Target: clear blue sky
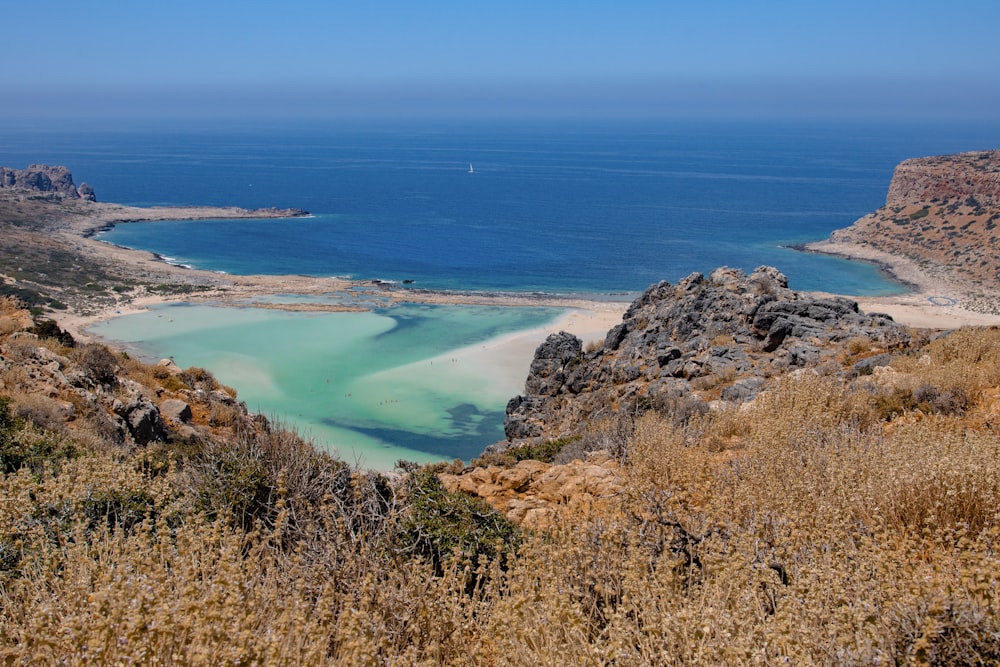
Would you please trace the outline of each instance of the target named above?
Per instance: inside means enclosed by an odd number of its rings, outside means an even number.
[[[0,115],[305,115],[476,115],[887,116],[997,118],[1000,105],[1000,61],[995,44],[1000,27],[1000,0],[863,0],[731,1],[480,1],[232,1],[205,0],[54,2],[7,4],[0,15],[0,43],[6,58],[0,69]]]

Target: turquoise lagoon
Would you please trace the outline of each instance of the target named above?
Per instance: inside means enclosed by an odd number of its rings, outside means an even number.
[[[546,325],[563,312],[559,309],[405,304],[364,312],[304,312],[245,307],[172,304],[94,325],[90,332],[118,342],[150,362],[170,355],[180,367],[198,366],[210,369],[222,383],[235,387],[248,408],[292,425],[303,435],[347,462],[370,468],[391,469],[397,460],[430,461],[473,458],[487,445],[503,438],[503,413],[507,399],[522,392],[530,357],[524,360],[522,369],[486,355],[468,354],[498,336]]]

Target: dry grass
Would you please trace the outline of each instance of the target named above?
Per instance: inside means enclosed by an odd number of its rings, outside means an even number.
[[[626,495],[597,509],[564,514],[549,532],[523,534],[515,556],[484,548],[478,557],[430,560],[399,536],[448,536],[449,497],[443,495],[432,525],[415,509],[413,489],[346,468],[281,428],[247,430],[228,441],[182,455],[165,448],[160,461],[95,452],[3,476],[0,497],[0,655],[6,664],[163,664],[748,665],[997,664],[1000,658],[1000,447],[992,398],[1000,381],[1000,334],[995,331],[960,332],[892,363],[919,386],[965,392],[967,403],[961,412],[935,414],[914,406],[888,416],[875,405],[878,389],[845,373],[778,378],[746,408],[675,417],[653,413],[606,426],[625,464]],[[7,425],[21,439],[35,432],[30,425]]]

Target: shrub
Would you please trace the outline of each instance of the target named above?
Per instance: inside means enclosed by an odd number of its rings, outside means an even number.
[[[24,421],[12,412],[7,398],[0,397],[0,473],[13,473],[25,466],[36,472],[44,467],[45,462],[75,457],[77,453],[75,446],[63,437],[52,434],[39,433],[25,425]]]
[[[516,461],[529,460],[536,460],[548,463],[554,462],[553,461],[564,447],[581,439],[581,436],[575,435],[546,441],[539,443],[526,445],[509,450],[505,453],[509,455]]]
[[[98,344],[89,344],[76,349],[75,358],[90,379],[100,385],[113,386],[117,381],[117,373],[119,369],[119,364],[114,354],[105,346]]]
[[[64,347],[71,348],[75,347],[75,340],[70,333],[61,329],[53,320],[45,319],[38,319],[29,331],[35,334],[41,339],[50,338],[56,340]]]
[[[487,562],[506,562],[519,544],[519,532],[516,526],[483,501],[460,492],[448,492],[436,475],[428,471],[421,470],[409,474],[405,483],[406,510],[397,530],[397,538],[402,553],[416,555],[427,559],[439,576],[443,575],[447,562],[454,558],[476,567],[484,557]]]
[[[81,503],[80,512],[87,524],[88,530],[95,531],[105,526],[110,530],[120,529],[128,533],[137,525],[154,514],[154,499],[145,490],[105,489],[88,494]]]
[[[205,391],[210,391],[215,390],[218,386],[216,379],[208,370],[198,367],[190,367],[180,373],[179,378],[181,382],[192,389],[201,389]]]

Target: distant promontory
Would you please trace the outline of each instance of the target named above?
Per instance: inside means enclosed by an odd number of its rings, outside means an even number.
[[[885,205],[831,236],[832,241],[867,245],[886,252],[903,255],[920,263],[945,266],[960,277],[995,287],[1000,286],[1000,257],[997,253],[1000,231],[1000,149],[906,160],[896,167],[889,189]]]
[[[1000,287],[1000,255],[997,250],[1000,239],[1000,149],[904,160],[896,167],[884,206],[831,235],[828,241],[807,245],[808,250],[866,259],[889,266],[898,276],[921,287],[927,287],[921,276],[949,284],[957,303],[969,309],[986,313],[1000,313],[1000,303],[994,295]],[[912,270],[903,272],[896,270],[908,261]]]
[[[64,166],[52,166],[41,164],[33,164],[24,169],[15,169],[7,167],[0,167],[0,188],[15,189],[41,193],[52,193],[73,198],[78,198],[90,201],[96,201],[96,197],[93,187],[83,182],[78,188],[74,183],[70,170]]]

